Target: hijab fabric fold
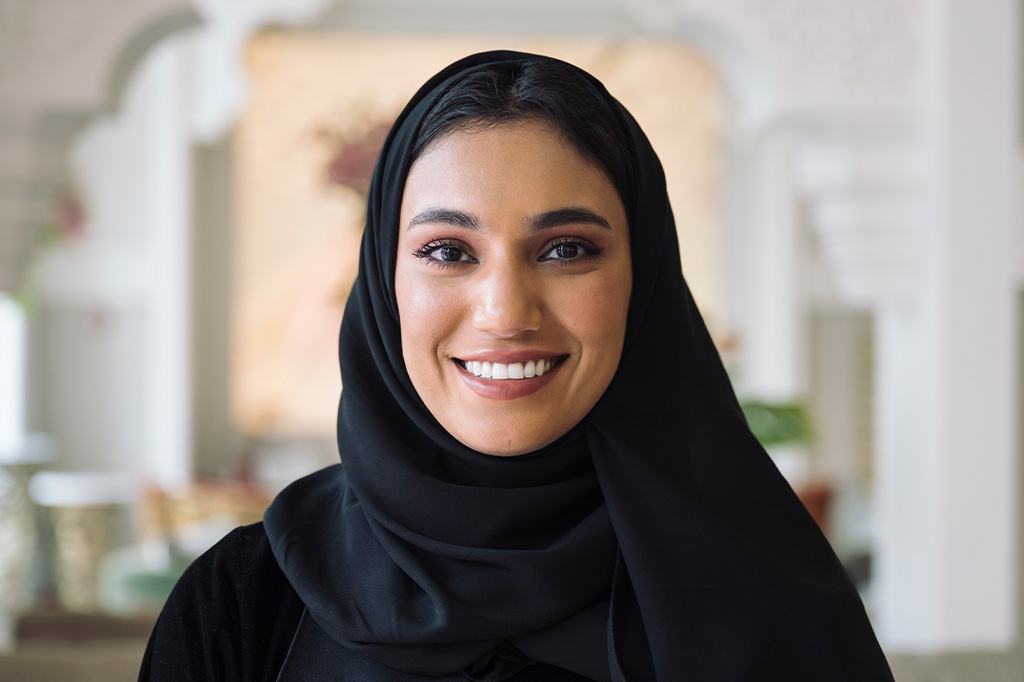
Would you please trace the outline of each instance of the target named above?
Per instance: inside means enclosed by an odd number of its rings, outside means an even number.
[[[446,432],[423,405],[404,369],[394,279],[401,200],[418,126],[457,75],[491,64],[546,58],[511,52],[487,52],[458,61],[427,82],[399,116],[384,145],[371,185],[359,270],[342,322],[339,349],[343,386],[338,419],[339,464],[301,479],[282,492],[265,514],[265,527],[278,562],[317,624],[336,642],[397,670],[437,677],[462,671],[473,679],[504,680],[531,662],[550,663],[596,680],[645,681],[770,679],[772,670],[791,680],[892,680],[856,592],[819,530],[751,433],[681,272],[675,227],[660,162],[634,119],[588,74],[591,87],[613,107],[636,174],[625,207],[629,221],[634,280],[622,360],[609,388],[588,416],[563,437],[535,454],[499,458],[472,451]]]

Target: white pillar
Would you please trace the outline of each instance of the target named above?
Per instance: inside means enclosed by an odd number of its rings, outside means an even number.
[[[4,293],[0,292],[0,464],[5,460],[17,458],[21,449],[24,431],[25,400],[26,333],[24,312],[20,305]]]
[[[191,165],[186,85],[181,66],[189,37],[166,40],[146,57],[133,75],[116,115],[97,119],[77,137],[70,162],[87,211],[85,231],[42,258],[36,272],[41,314],[47,319],[48,332],[43,350],[50,376],[46,413],[60,452],[59,467],[68,469],[128,472],[169,485],[185,479],[191,470],[189,390],[189,255]]]
[[[729,247],[726,251],[726,308],[729,324],[739,335],[741,363],[734,379],[742,395],[773,400],[788,400],[802,396],[806,390],[806,346],[805,301],[800,240],[799,207],[796,201],[793,161],[789,141],[779,134],[767,134],[757,139],[737,140],[729,150],[729,176],[725,199],[727,240]]]
[[[1018,530],[1016,526],[1015,397],[1014,231],[1020,229],[1018,173],[1018,56],[1020,19],[1016,0],[935,0],[927,5],[926,87],[921,101],[927,149],[923,164],[925,214],[919,235],[925,269],[919,303],[913,311],[881,313],[882,341],[879,348],[879,578],[878,625],[885,644],[894,650],[1002,649],[1015,643]]]
[[[186,61],[195,41],[188,36],[159,45],[150,57],[155,60],[150,104],[150,119],[145,142],[153,157],[148,168],[152,175],[148,207],[147,261],[151,266],[147,283],[150,294],[151,325],[147,343],[149,381],[147,385],[147,476],[166,484],[179,483],[187,479],[192,469],[190,396],[191,390],[190,311],[191,281],[190,251],[192,155],[188,116],[191,103]]]
[[[876,507],[875,568],[873,607],[877,632],[886,650],[921,650],[935,647],[939,608],[936,546],[942,533],[944,518],[934,516],[942,501],[935,456],[937,452],[929,421],[934,410],[934,346],[925,313],[919,306],[884,307],[875,311],[874,437],[876,458],[874,495]]]

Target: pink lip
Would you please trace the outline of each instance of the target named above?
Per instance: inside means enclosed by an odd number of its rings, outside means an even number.
[[[464,368],[458,362],[452,362],[460,376],[470,389],[482,397],[501,400],[509,400],[528,396],[538,391],[549,383],[559,371],[563,363],[556,364],[547,372],[541,376],[528,379],[489,380],[478,377]],[[487,356],[495,360],[512,355],[508,354],[495,353]],[[535,359],[548,356],[531,355],[524,359]],[[521,358],[503,361],[506,363],[521,362]],[[463,359],[476,359],[471,356]]]

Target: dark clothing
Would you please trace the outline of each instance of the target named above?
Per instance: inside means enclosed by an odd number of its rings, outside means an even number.
[[[272,553],[262,523],[236,529],[196,561],[181,578],[160,615],[146,651],[139,682],[274,682],[330,680],[334,682],[425,682],[446,680],[466,682],[461,673],[435,678],[396,671],[337,644],[311,620],[305,607],[282,574]],[[525,668],[508,682],[586,682],[586,678],[550,665],[537,664]],[[303,637],[295,637],[302,624]]]
[[[158,620],[145,654],[140,680],[224,680],[275,682],[305,608],[277,566],[261,524],[255,524],[232,532],[190,566],[175,587]]]

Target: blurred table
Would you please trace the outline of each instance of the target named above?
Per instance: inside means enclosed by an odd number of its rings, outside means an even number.
[[[19,620],[17,628],[17,648],[11,655],[0,656],[0,680],[7,682],[134,682],[138,677],[139,668],[148,638],[156,619],[156,614],[130,617],[116,617],[97,614],[81,614],[58,611],[27,612]]]

